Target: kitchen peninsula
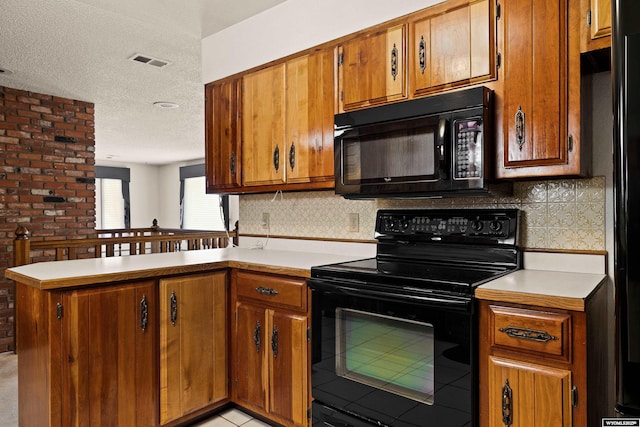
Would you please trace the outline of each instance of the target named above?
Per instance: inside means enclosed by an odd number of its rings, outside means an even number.
[[[309,402],[307,362],[307,336],[308,296],[305,282],[313,265],[347,261],[363,257],[316,253],[229,248],[129,256],[36,263],[8,269],[5,276],[16,282],[17,340],[19,372],[19,426],[121,425],[166,426],[180,425],[236,399],[237,387],[230,387],[230,371],[236,384],[256,383],[262,391],[278,388],[278,393],[270,396],[241,396],[245,408],[285,425],[306,425]],[[237,304],[241,311],[248,300],[262,316],[245,331],[229,325]],[[274,363],[254,347],[254,339],[262,350],[280,342],[278,361],[289,362],[289,373],[278,371],[277,377],[271,374]],[[279,336],[266,335],[268,326],[272,327],[278,318]],[[238,344],[237,334],[254,348],[251,354]],[[238,356],[254,354],[260,357],[238,363]]]

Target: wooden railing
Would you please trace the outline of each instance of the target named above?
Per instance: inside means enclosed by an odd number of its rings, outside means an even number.
[[[31,241],[29,230],[23,226],[18,226],[15,232],[14,248],[14,267],[40,261],[53,260],[57,261],[84,258],[94,258],[192,250],[228,247],[230,239],[236,247],[238,243],[238,222],[231,232],[176,229],[159,227],[155,218],[153,224],[150,228],[141,228],[96,230],[97,238],[43,240]]]

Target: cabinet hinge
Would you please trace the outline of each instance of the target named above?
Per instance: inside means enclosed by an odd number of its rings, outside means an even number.
[[[591,27],[592,23],[592,12],[593,11],[589,10],[587,12],[587,27]]]
[[[311,408],[312,407],[308,407],[307,410],[307,419],[310,420],[311,418],[312,413]]]
[[[62,319],[63,315],[63,306],[60,302],[56,304],[56,315],[57,319]]]
[[[306,331],[307,341],[310,341],[311,339],[311,329],[309,328],[308,327]]]
[[[234,378],[233,385],[234,383],[234,388],[237,389],[238,383],[237,377],[235,380]]]
[[[578,403],[578,391],[576,386],[573,386],[572,389],[571,398],[572,402],[571,402],[573,407],[577,407]]]
[[[344,56],[344,54],[343,53],[339,53],[337,59],[337,65],[340,66],[343,64]]]
[[[498,69],[501,67],[501,53],[498,52],[497,54],[496,61],[496,65]]]
[[[499,2],[497,0],[496,3],[496,18],[498,21],[501,17],[501,6]]]

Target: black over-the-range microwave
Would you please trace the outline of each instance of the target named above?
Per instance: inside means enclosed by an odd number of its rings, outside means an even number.
[[[335,115],[335,192],[348,198],[423,197],[439,197],[485,195],[506,195],[512,192],[512,183],[493,181],[494,136],[493,129],[493,92],[484,86],[468,89]]]

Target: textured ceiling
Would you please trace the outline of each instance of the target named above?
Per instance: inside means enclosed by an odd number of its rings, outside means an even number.
[[[0,85],[95,103],[96,139],[96,159],[138,163],[161,164],[204,158],[204,113],[203,88],[200,70],[200,39],[285,1],[281,0],[184,0],[0,0],[0,67],[12,70],[12,74],[0,75]],[[172,63],[161,69],[127,60],[138,52]],[[158,101],[176,102],[181,107],[163,111],[152,105]]]

